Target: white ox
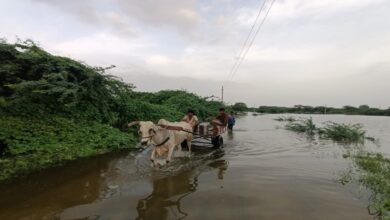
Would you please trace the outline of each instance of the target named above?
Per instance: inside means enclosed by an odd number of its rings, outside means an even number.
[[[179,122],[170,122],[164,119],[160,119],[158,122],[158,125],[167,128],[173,132],[175,137],[175,147],[176,145],[179,150],[181,150],[181,145],[185,140],[188,147],[189,153],[190,156],[191,152],[191,145],[193,138],[193,130],[192,126],[188,123],[183,121]]]
[[[156,156],[161,157],[167,154],[166,161],[168,164],[171,160],[173,151],[176,147],[180,151],[182,142],[186,141],[190,151],[191,147],[192,135],[192,130],[191,126],[187,123],[183,122],[172,123],[165,120],[161,119],[157,125],[150,121],[137,121],[129,123],[128,126],[139,125],[139,130],[138,132],[141,138],[140,143],[144,145],[152,144],[154,147],[151,156],[151,160],[155,166],[156,164]],[[181,130],[172,130],[179,128]]]

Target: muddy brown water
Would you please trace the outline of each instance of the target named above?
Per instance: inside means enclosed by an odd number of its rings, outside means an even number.
[[[151,168],[148,158],[150,150],[116,153],[74,162],[65,166],[40,172],[23,179],[0,186],[0,220],[27,219],[206,219],[354,219],[374,219],[367,212],[367,199],[359,193],[358,186],[343,186],[337,181],[350,165],[349,159],[343,159],[343,147],[330,141],[309,140],[303,136],[278,128],[284,124],[272,120],[281,115],[268,115],[254,116],[250,115],[238,118],[234,133],[224,135],[225,144],[223,149],[217,150],[195,148],[192,157],[176,157],[170,166],[158,170]],[[390,153],[390,118],[382,117],[348,116],[335,115],[331,116],[313,115],[314,121],[319,123],[327,121],[358,123],[364,124],[370,136],[379,138],[379,143],[375,144],[366,143],[368,149],[386,153]]]

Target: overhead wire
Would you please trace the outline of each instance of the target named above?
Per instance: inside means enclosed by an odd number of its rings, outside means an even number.
[[[263,11],[265,4],[267,0],[263,0],[262,3],[262,4],[256,17],[251,27],[250,31],[243,44],[239,54],[238,53],[238,57],[236,61],[232,67],[229,73],[228,78],[232,75],[243,53],[253,31],[260,16],[262,11]]]
[[[276,0],[272,0],[272,1],[263,19],[259,25],[254,35],[251,40],[250,44],[249,44],[244,53],[237,61],[237,65],[235,65],[235,70],[234,68],[230,75],[229,73],[229,79],[233,79],[233,78],[237,72],[242,63],[246,56],[253,44],[256,38],[256,37],[262,28],[268,16],[270,11],[274,4]],[[264,6],[266,1],[266,0],[264,2]]]

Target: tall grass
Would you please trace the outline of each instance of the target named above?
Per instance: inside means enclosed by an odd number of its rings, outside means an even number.
[[[366,132],[361,124],[348,124],[331,122],[327,122],[325,127],[318,129],[318,134],[323,138],[331,139],[335,141],[347,143],[363,143],[365,139],[365,136]]]
[[[312,118],[307,119],[305,118],[306,119],[301,119],[295,122],[288,123],[285,127],[288,131],[289,130],[300,133],[305,133],[311,136],[315,134],[316,130],[316,126],[313,122]]]
[[[366,136],[366,132],[361,124],[349,124],[330,122],[325,123],[324,127],[320,128],[316,126],[311,117],[309,118],[303,118],[289,123],[284,127],[288,130],[293,131],[299,133],[304,133],[311,136],[318,134],[319,137],[323,139],[330,139],[337,142],[341,142],[345,144],[359,143],[363,143],[365,139],[375,142],[375,138]],[[274,120],[283,121],[287,118],[278,118]]]

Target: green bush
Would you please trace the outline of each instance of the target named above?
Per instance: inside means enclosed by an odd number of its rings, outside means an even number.
[[[361,128],[363,128],[363,126],[359,124],[345,124],[341,123],[328,122],[325,127],[322,128],[318,131],[321,137],[332,139],[332,140],[347,143],[360,143],[364,142],[365,136],[365,131]]]
[[[99,68],[91,67],[76,61],[64,57],[54,56],[46,52],[30,41],[13,44],[0,43],[0,96],[7,101],[7,105],[2,107],[8,114],[29,116],[34,115],[43,116],[47,114],[60,114],[67,117],[88,119],[100,121],[111,124],[115,124],[117,115],[114,110],[117,106],[120,97],[125,96],[132,91],[133,85],[127,84],[112,76],[104,74],[104,68]]]
[[[310,119],[301,119],[294,122],[289,123],[285,126],[287,130],[289,130],[301,133],[305,133],[312,136],[313,135],[314,135],[316,130],[316,126],[313,122],[312,118],[308,118]],[[294,121],[294,119],[291,119],[291,121]]]
[[[50,116],[43,119],[6,116],[0,116],[0,140],[6,147],[4,154],[0,159],[0,180],[5,179],[18,174],[46,167],[55,165],[63,161],[77,159],[77,158],[90,156],[124,148],[131,148],[135,143],[135,139],[133,135],[129,133],[124,133],[113,127],[95,122],[80,121],[76,122],[72,120],[56,116],[52,117]]]
[[[318,128],[313,122],[312,118],[307,119],[305,118],[294,121],[296,119],[292,118],[280,117],[273,120],[280,121],[293,121],[285,125],[285,129],[300,133],[305,133],[308,135],[313,136],[316,134],[318,134],[320,138],[326,139],[330,139],[337,142],[341,142],[345,144],[352,144],[363,143],[365,139],[375,142],[375,138],[366,136],[365,132],[362,125],[358,124],[347,124],[331,122],[327,122],[324,127]]]
[[[185,91],[179,90],[166,90],[155,93],[140,93],[137,98],[141,100],[149,102],[153,104],[158,105],[168,106],[174,109],[178,112],[180,112],[182,117],[186,113],[188,109],[194,110],[197,115],[201,120],[205,120],[207,117],[214,116],[218,113],[218,109],[224,105],[220,102],[216,101],[208,101],[204,98],[198,96],[192,93],[189,93]]]

